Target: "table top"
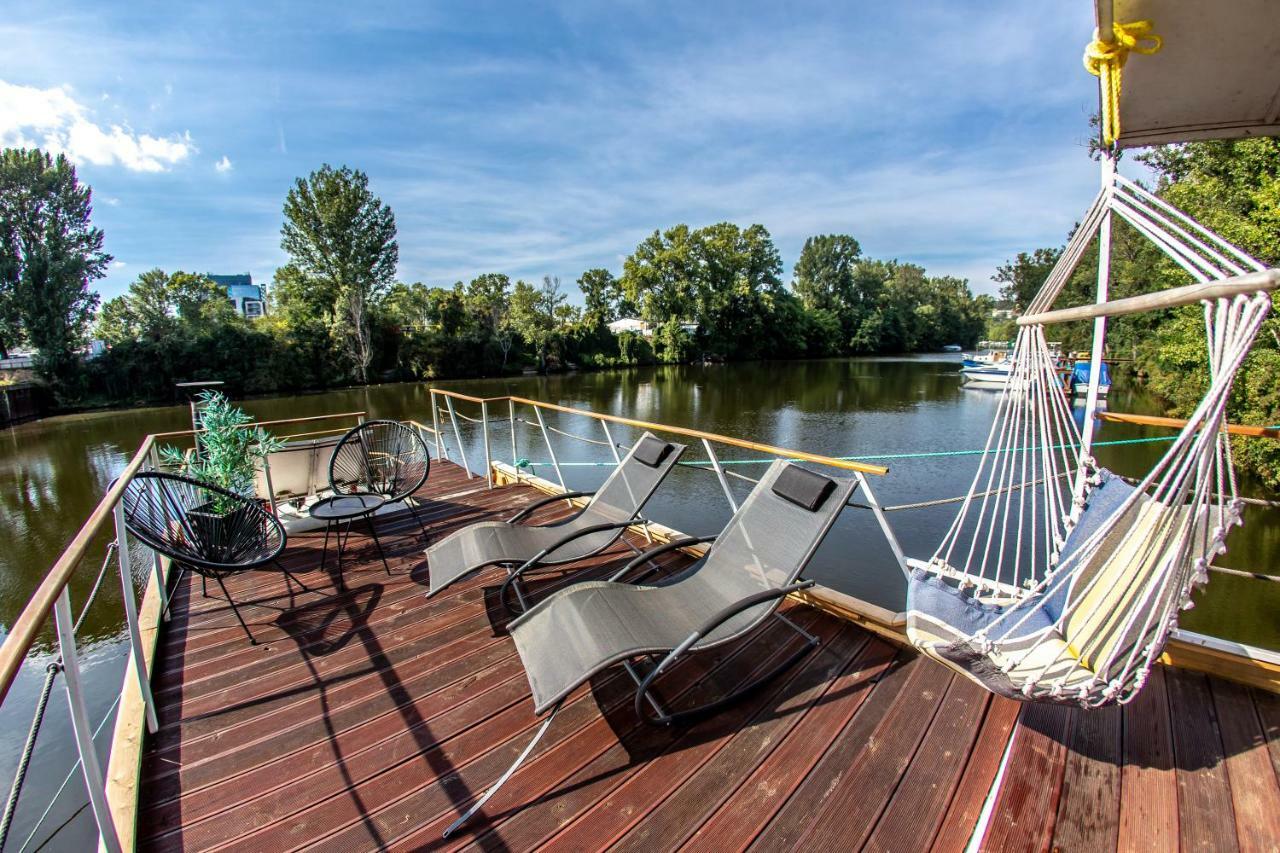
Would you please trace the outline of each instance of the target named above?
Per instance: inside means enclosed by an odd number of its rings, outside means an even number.
[[[310,509],[310,517],[322,520],[343,520],[373,513],[387,502],[385,496],[369,493],[358,493],[347,495],[338,495],[323,499],[312,505]]]

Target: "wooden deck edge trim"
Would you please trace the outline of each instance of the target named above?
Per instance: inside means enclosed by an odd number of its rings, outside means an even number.
[[[132,662],[127,659],[109,754],[105,781],[107,799],[122,850],[135,850],[141,764],[146,730],[146,714],[141,690]],[[152,570],[138,615],[146,671],[153,675],[161,624],[162,601],[158,581],[166,586],[169,577],[170,559],[161,557],[158,574]],[[106,851],[100,840],[99,851]]]
[[[1160,659],[1164,665],[1205,673],[1275,693],[1280,694],[1280,664],[1268,660],[1214,648],[1182,639],[1170,638]],[[899,646],[907,647],[911,645],[905,634],[905,613],[895,613],[836,591],[819,586],[791,597],[851,622]],[[557,494],[564,491],[559,485],[543,478],[520,473],[508,463],[493,461],[495,486],[522,483],[547,494]],[[665,542],[687,535],[661,524],[651,523],[647,526],[655,541]],[[703,556],[707,547],[699,545],[681,549],[694,556]],[[575,506],[585,506],[586,499],[570,499]],[[645,535],[644,526],[630,528],[640,535]]]

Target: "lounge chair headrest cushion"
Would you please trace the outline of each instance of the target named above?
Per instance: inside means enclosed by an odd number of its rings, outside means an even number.
[[[674,450],[674,446],[651,435],[644,435],[635,446],[632,455],[634,459],[650,467],[657,467]]]
[[[820,508],[837,485],[833,480],[789,463],[777,477],[772,487],[773,493],[790,502],[810,511],[815,511]]]

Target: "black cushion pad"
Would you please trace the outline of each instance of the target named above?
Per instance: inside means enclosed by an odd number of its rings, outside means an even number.
[[[833,480],[790,463],[779,475],[772,486],[773,493],[790,502],[811,511],[819,509],[837,485]]]
[[[650,435],[642,437],[633,450],[632,458],[650,467],[658,467],[669,454],[674,450],[674,446]]]

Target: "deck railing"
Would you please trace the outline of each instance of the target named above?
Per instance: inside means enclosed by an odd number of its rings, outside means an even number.
[[[519,482],[522,468],[517,424],[537,428],[560,489],[568,491],[562,467],[551,434],[608,448],[616,464],[628,446],[615,440],[611,424],[700,441],[707,460],[686,463],[714,474],[732,510],[739,506],[728,479],[754,479],[726,469],[715,449],[723,446],[852,472],[858,482],[860,502],[849,505],[872,511],[900,567],[906,567],[906,557],[885,515],[888,511],[918,509],[952,499],[884,508],[876,498],[868,477],[888,474],[888,467],[855,459],[833,457],[694,429],[590,411],[516,396],[479,397],[431,387],[431,424],[407,419],[440,459],[452,460],[454,450],[469,479],[481,476],[471,462],[460,421],[479,427],[484,476],[492,489],[499,452],[494,443],[495,425],[505,421],[510,434],[511,471]],[[109,531],[108,518],[115,524],[107,561],[114,551],[121,581],[134,684],[126,684],[127,692],[136,688],[142,707],[137,714],[153,734],[157,726],[156,713],[150,690],[150,652],[144,645],[134,593],[128,533],[120,500],[127,484],[141,471],[159,468],[158,441],[197,435],[192,430],[147,435],[125,467],[40,584],[9,631],[0,650],[0,703],[4,702],[28,654],[52,614],[77,750],[103,849],[115,851],[131,847],[132,827],[117,827],[112,814],[116,809],[97,757],[83,691],[68,584],[96,540]],[[157,614],[167,603],[164,565],[157,555],[146,583]],[[548,424],[545,413],[584,418],[600,426],[600,439]],[[259,422],[245,426],[284,426],[338,420],[363,422],[364,411]],[[1180,427],[1184,421],[1107,412],[1096,415],[1102,419],[1159,427]],[[1256,437],[1280,438],[1280,429],[1230,426],[1229,432]],[[283,438],[296,439],[344,433],[350,426],[296,432]],[[20,791],[25,766],[20,764],[7,817],[12,818],[12,802]],[[42,704],[31,732],[32,740],[38,733]],[[533,421],[519,415],[521,409],[532,411]],[[7,822],[0,818],[0,846]],[[460,405],[472,407],[471,414],[458,411]]]
[[[128,484],[139,472],[159,469],[158,444],[165,439],[189,438],[198,434],[193,430],[148,434],[38,586],[11,627],[0,649],[0,704],[4,703],[31,649],[52,618],[60,658],[50,671],[50,681],[38,701],[24,754],[29,758],[40,730],[53,676],[62,673],[78,759],[103,849],[115,852],[132,846],[121,841],[132,837],[132,826],[123,835],[115,825],[105,776],[96,750],[85,697],[75,629],[81,620],[73,617],[69,583],[96,542],[110,534],[107,556],[94,587],[95,591],[102,582],[113,555],[117,563],[130,648],[128,665],[135,675],[148,731],[156,732],[156,712],[150,689],[149,655],[143,643],[134,586],[131,554],[121,498]],[[244,427],[277,426],[325,421],[363,419],[365,411],[257,422]],[[164,565],[157,554],[145,584],[163,607],[166,602]],[[26,762],[20,761],[10,792],[0,832],[7,832],[27,769]],[[82,610],[92,604],[92,594]]]

